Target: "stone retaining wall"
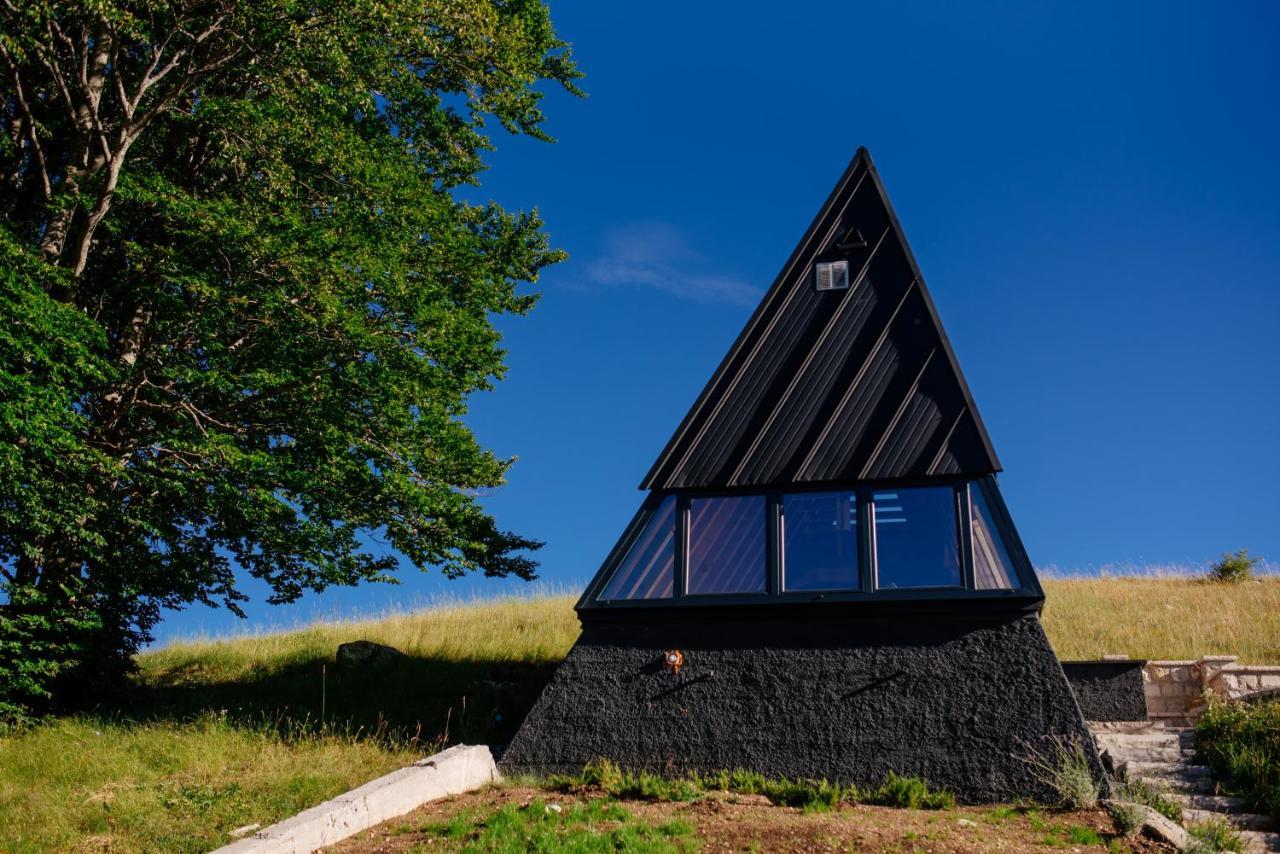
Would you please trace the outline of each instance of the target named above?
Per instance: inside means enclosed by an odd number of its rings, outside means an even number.
[[[1280,666],[1238,664],[1236,656],[1209,656],[1196,660],[1148,661],[1142,671],[1149,718],[1174,723],[1190,723],[1204,707],[1206,692],[1221,699],[1237,699],[1259,691],[1280,688]]]

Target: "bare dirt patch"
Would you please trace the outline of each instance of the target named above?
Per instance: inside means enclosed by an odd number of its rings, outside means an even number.
[[[768,851],[1020,852],[1031,851],[1102,852],[1115,837],[1111,819],[1101,810],[1060,812],[1031,808],[993,807],[960,807],[951,810],[929,811],[846,804],[831,812],[805,812],[800,809],[773,805],[764,796],[717,793],[689,802],[615,801],[631,817],[625,821],[603,821],[593,825],[602,834],[625,823],[651,828],[691,827],[667,840],[671,849],[711,852]],[[504,808],[559,812],[602,799],[587,792],[567,794],[520,786],[500,786],[439,800],[324,850],[357,854],[375,852],[456,851],[476,842],[479,831],[467,831]],[[1119,840],[1121,849],[1140,853],[1172,850],[1146,839]]]

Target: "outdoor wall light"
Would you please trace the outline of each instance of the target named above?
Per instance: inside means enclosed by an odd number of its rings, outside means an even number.
[[[684,661],[683,655],[680,650],[672,649],[664,651],[663,656],[663,660],[664,666],[678,676]]]

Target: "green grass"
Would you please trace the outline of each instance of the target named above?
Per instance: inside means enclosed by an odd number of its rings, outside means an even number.
[[[878,788],[861,792],[856,786],[811,779],[798,780],[769,778],[757,772],[742,769],[670,778],[644,771],[633,772],[621,769],[607,760],[598,760],[588,764],[579,775],[551,777],[543,784],[553,790],[568,792],[586,789],[600,790],[612,798],[664,801],[694,801],[707,793],[720,792],[763,796],[776,805],[797,807],[809,812],[828,811],[843,803],[863,803],[903,808],[933,810],[954,808],[956,799],[950,791],[933,789],[921,778],[890,773]]]
[[[390,743],[457,741],[484,743],[508,741],[549,676],[578,635],[578,624],[567,597],[500,600],[476,605],[459,605],[368,621],[320,623],[292,632],[172,645],[140,655],[139,690],[128,706],[130,715],[182,717],[212,708],[226,710],[236,720],[286,719],[292,727],[303,721],[318,730],[321,724],[375,733]],[[398,648],[407,658],[368,672],[345,672],[334,665],[334,652],[342,642],[368,640]]]
[[[296,632],[174,645],[141,655],[137,689],[126,703],[87,716],[57,719],[0,738],[0,852],[40,852],[78,847],[116,851],[204,851],[228,841],[227,830],[251,823],[270,824],[406,764],[448,742],[491,743],[509,738],[577,634],[577,624],[567,599],[505,600],[365,622],[314,625]],[[408,654],[402,662],[369,673],[342,673],[332,659],[338,643],[363,638],[392,645]]]
[[[927,782],[917,777],[903,776],[890,772],[880,787],[866,796],[865,802],[885,806],[914,809],[949,809],[955,807],[955,797],[951,792],[944,790],[931,790]]]
[[[205,852],[228,841],[227,831],[252,822],[270,824],[413,760],[416,752],[338,736],[285,738],[275,729],[232,724],[224,716],[208,715],[184,724],[159,722],[143,725],[78,718],[52,720],[0,741],[0,851],[37,853],[81,848],[117,852]]]
[[[1246,848],[1242,838],[1225,819],[1216,818],[1187,825],[1186,829],[1196,843],[1188,850],[1193,854],[1215,854],[1215,852],[1244,852]]]
[[[569,854],[624,851],[645,853],[695,851],[699,847],[691,822],[675,819],[653,825],[637,818],[616,802],[605,799],[562,805],[536,799],[525,806],[508,804],[487,815],[463,814],[446,823],[427,824],[415,830],[434,836],[432,848],[471,852],[565,852]]]
[[[1031,810],[1025,814],[1031,829],[1036,833],[1043,834],[1041,843],[1047,846],[1058,848],[1065,848],[1078,845],[1104,844],[1104,838],[1093,829],[1082,825],[1068,825],[1046,820],[1038,812]]]
[[[1209,766],[1214,776],[1228,792],[1244,797],[1253,809],[1269,813],[1280,822],[1280,699],[1252,704],[1212,702],[1197,722],[1196,747],[1199,760]]]
[[[137,688],[124,702],[92,716],[59,719],[0,738],[0,850],[31,851],[95,845],[121,851],[198,850],[224,840],[227,829],[257,821],[264,825],[403,764],[447,742],[496,743],[508,740],[579,632],[570,597],[556,596],[437,608],[365,621],[322,623],[289,632],[177,643],[140,655]],[[1280,663],[1280,578],[1264,575],[1255,583],[1220,585],[1179,578],[1047,579],[1046,629],[1060,657],[1089,658],[1112,652],[1152,658],[1189,658],[1227,651],[1251,662]],[[334,667],[336,646],[358,638],[384,643],[406,652],[405,660],[372,672],[348,673]],[[847,795],[802,782],[775,783],[770,798],[815,810]],[[656,791],[658,778],[638,784]]]

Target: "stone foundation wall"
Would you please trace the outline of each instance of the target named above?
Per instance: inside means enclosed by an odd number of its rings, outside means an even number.
[[[1238,664],[1236,656],[1210,656],[1196,660],[1148,661],[1142,671],[1149,719],[1178,723],[1189,723],[1197,717],[1205,704],[1206,693],[1224,699],[1236,699],[1261,691],[1280,688],[1280,666]]]

